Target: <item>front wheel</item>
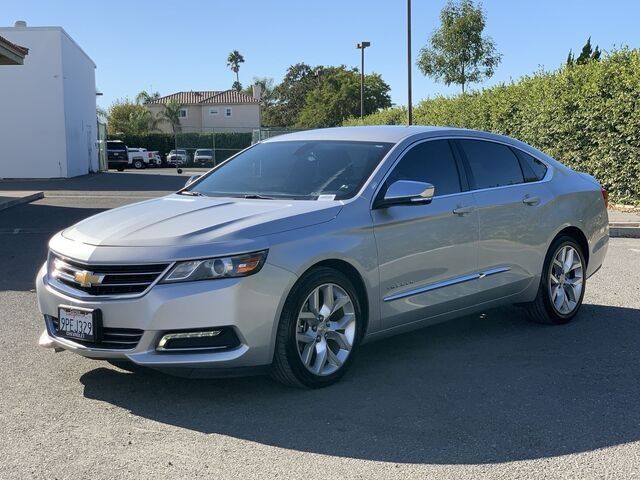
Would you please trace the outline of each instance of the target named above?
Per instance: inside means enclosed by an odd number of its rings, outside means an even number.
[[[330,385],[338,381],[346,372],[352,362],[362,334],[363,318],[359,299],[351,281],[339,271],[323,267],[311,271],[303,276],[293,289],[285,303],[278,328],[272,373],[275,379],[288,386],[316,388]]]
[[[560,236],[553,241],[546,256],[539,289],[535,300],[525,307],[530,320],[538,323],[551,324],[563,324],[569,322],[577,313],[583,301],[586,279],[586,264],[582,249],[571,236]]]

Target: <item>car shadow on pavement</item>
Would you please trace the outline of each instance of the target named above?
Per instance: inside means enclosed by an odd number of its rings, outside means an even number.
[[[0,180],[0,191],[108,191],[130,192],[143,191],[151,191],[172,192],[182,188],[189,177],[188,174],[179,175],[175,173],[175,169],[158,170],[154,169],[147,171],[139,171],[134,173],[110,171],[79,176],[70,178],[44,179],[30,179],[24,180],[20,179]]]
[[[103,208],[75,208],[47,205],[36,202],[12,207],[0,212],[0,250],[1,254],[0,269],[0,291],[28,291],[34,288],[34,280],[37,272],[42,264],[46,261],[48,249],[48,241],[55,233],[87,217],[107,210]]]
[[[85,398],[106,402],[148,419],[204,433],[217,433],[277,447],[334,456],[393,462],[444,464],[476,464],[542,458],[586,451],[640,440],[639,369],[640,353],[640,310],[587,304],[571,324],[554,327],[527,324],[521,311],[514,307],[487,312],[486,317],[467,317],[363,346],[351,371],[336,385],[321,390],[301,390],[285,388],[266,377],[213,380],[191,380],[172,377],[150,371],[130,373],[111,367],[97,368],[81,376]]]

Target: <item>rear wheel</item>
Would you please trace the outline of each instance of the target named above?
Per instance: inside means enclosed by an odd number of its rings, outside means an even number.
[[[117,171],[121,172],[124,171],[124,167],[117,167]]]
[[[339,271],[324,267],[313,270],[304,276],[293,289],[284,306],[278,329],[272,374],[275,379],[286,385],[300,387],[318,388],[335,383],[344,375],[351,364],[362,333],[363,322],[360,304],[354,287],[349,279]]]
[[[539,289],[536,299],[525,307],[530,320],[538,323],[551,324],[563,324],[569,322],[578,312],[584,297],[586,278],[586,264],[582,250],[578,243],[570,236],[563,235],[555,239],[546,256]]]
[[[135,160],[134,163],[134,168],[137,169],[142,169],[144,166],[143,162],[140,160]]]

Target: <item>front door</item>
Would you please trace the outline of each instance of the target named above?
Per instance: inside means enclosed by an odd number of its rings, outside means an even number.
[[[443,313],[470,305],[472,297],[476,290],[477,264],[478,219],[473,196],[468,190],[461,164],[453,153],[452,146],[448,140],[430,140],[415,144],[406,151],[390,173],[378,195],[384,195],[385,190],[396,180],[411,180],[432,183],[435,188],[434,198],[430,204],[398,205],[372,210],[375,237],[378,251],[383,328],[387,329],[437,316]]]

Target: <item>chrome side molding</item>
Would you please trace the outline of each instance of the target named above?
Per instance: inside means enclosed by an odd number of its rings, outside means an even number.
[[[474,280],[476,280],[500,273],[501,273],[511,270],[507,267],[497,267],[481,272],[474,273],[431,284],[421,287],[394,294],[383,298],[384,302],[392,301],[413,296],[442,288],[459,284]]]

